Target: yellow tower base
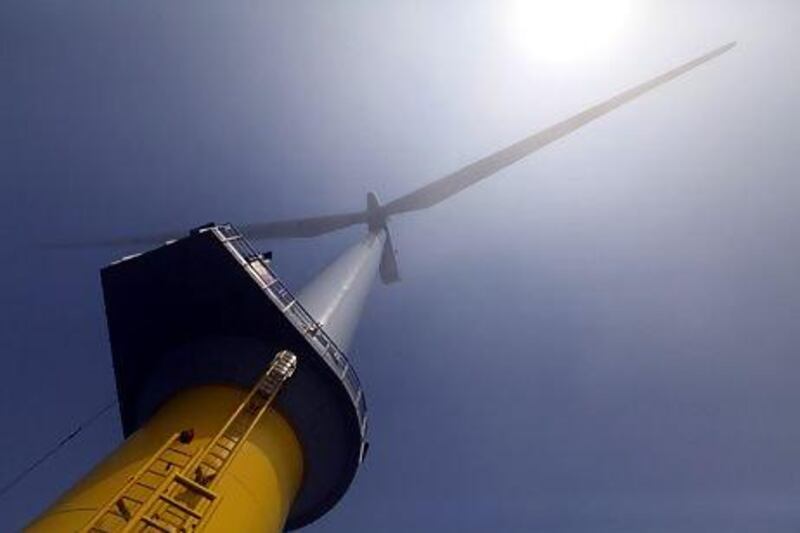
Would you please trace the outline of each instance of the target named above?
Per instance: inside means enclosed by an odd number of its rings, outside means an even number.
[[[191,428],[195,432],[191,447],[201,450],[224,424],[245,397],[245,391],[225,386],[205,386],[183,391],[170,400],[145,424],[31,524],[25,530],[29,532],[73,532],[85,527],[88,523],[165,443],[174,433]],[[303,473],[303,460],[301,446],[292,428],[280,414],[270,409],[260,420],[214,488],[221,497],[213,513],[202,527],[204,532],[248,532],[261,533],[281,531],[292,503],[299,489]]]

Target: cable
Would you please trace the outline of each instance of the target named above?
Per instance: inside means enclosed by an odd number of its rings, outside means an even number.
[[[87,419],[82,422],[71,432],[63,438],[53,447],[32,463],[0,488],[0,498],[2,498],[13,488],[33,471],[78,435],[85,429],[89,427],[95,422],[104,414],[117,404],[117,400],[115,399],[104,406]]]

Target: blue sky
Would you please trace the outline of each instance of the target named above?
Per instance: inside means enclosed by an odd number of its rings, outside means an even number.
[[[189,228],[210,220],[248,222],[361,208],[370,189],[387,201],[619,91],[731,40],[741,43],[733,51],[437,207],[392,220],[404,283],[374,290],[352,352],[370,401],[372,445],[368,461],[340,505],[307,531],[488,531],[619,532],[795,531],[800,518],[800,470],[796,408],[800,401],[798,205],[800,86],[799,6],[793,1],[636,1],[611,38],[586,45],[573,57],[541,55],[519,44],[512,2],[138,2],[5,2],[0,9],[0,232],[0,368],[6,380],[0,391],[0,480],[9,478],[115,395],[97,271],[124,251],[44,249],[38,243]],[[121,440],[116,415],[106,416],[0,502],[0,531],[18,529]],[[354,229],[310,241],[270,243],[278,272],[296,289],[361,234]]]

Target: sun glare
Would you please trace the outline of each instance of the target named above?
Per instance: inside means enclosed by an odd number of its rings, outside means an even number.
[[[629,22],[632,3],[630,0],[513,0],[509,23],[511,31],[510,36],[516,45],[533,59],[554,62],[566,62],[600,57],[608,53],[614,46]]]

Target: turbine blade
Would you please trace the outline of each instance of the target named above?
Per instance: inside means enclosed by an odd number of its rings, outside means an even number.
[[[508,147],[464,167],[442,178],[394,200],[384,206],[388,215],[428,208],[450,197],[529,155],[644,94],[717,57],[734,47],[736,43],[732,42],[668,72],[623,92],[576,115],[528,137]]]
[[[61,249],[75,249],[96,248],[137,246],[142,245],[147,246],[154,245],[158,245],[170,240],[186,236],[187,231],[177,231],[175,232],[166,232],[162,233],[137,236],[113,238],[84,241],[60,242],[45,242],[40,245],[46,248]]]
[[[338,230],[359,223],[365,223],[367,219],[366,212],[354,212],[339,214],[280,221],[256,223],[237,226],[247,237],[254,240],[311,237]],[[175,231],[155,234],[90,241],[57,243],[46,243],[43,245],[49,248],[74,249],[112,247],[143,246],[158,245],[170,240],[186,236],[187,231]]]
[[[386,234],[386,240],[385,240],[379,267],[380,276],[383,283],[387,285],[400,281],[399,269],[395,249],[388,228],[385,228]]]
[[[276,238],[302,238],[313,237],[367,221],[367,215],[366,211],[338,214],[281,221],[256,223],[239,226],[244,235],[254,240]]]

